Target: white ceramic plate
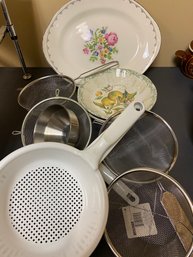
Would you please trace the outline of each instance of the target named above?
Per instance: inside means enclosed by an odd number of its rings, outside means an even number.
[[[47,61],[50,65],[58,74],[67,75],[75,79],[82,73],[90,69],[110,61],[115,60],[119,61],[121,68],[131,69],[139,72],[144,73],[154,60],[159,52],[161,41],[160,31],[156,23],[146,10],[136,2],[131,0],[71,0],[58,11],[52,19],[45,32],[43,39],[43,51]]]
[[[79,85],[77,97],[80,104],[90,113],[92,117],[99,121],[102,119],[104,120],[108,118],[113,114],[118,111],[122,110],[126,107],[134,100],[138,100],[144,103],[146,110],[150,110],[154,105],[157,99],[157,91],[155,86],[149,78],[135,71],[124,69],[116,68],[112,68],[108,70],[89,77],[83,80],[81,85]]]

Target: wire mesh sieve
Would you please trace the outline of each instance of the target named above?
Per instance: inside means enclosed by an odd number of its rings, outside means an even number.
[[[164,173],[158,170],[147,168],[136,168],[125,172],[116,178],[111,184],[108,189],[109,199],[109,215],[105,233],[105,237],[111,249],[116,256],[123,257],[137,257],[141,256],[146,257],[189,257],[193,251],[193,207],[190,198],[179,183],[167,174]],[[121,180],[138,195],[140,202],[135,206],[131,206],[123,200],[123,198],[113,189]],[[153,174],[156,179],[150,183],[143,183],[143,177],[145,173]],[[137,179],[133,179],[135,173],[137,173]]]
[[[178,144],[176,136],[174,132],[167,122],[163,118],[157,114],[153,112],[149,111],[145,111],[144,115],[140,118],[126,134],[118,143],[108,155],[103,162],[115,175],[119,175],[128,170],[133,168],[140,167],[149,167],[157,169],[168,172],[174,165],[177,159],[178,153]],[[102,133],[113,121],[120,114],[116,114],[108,119],[102,126],[99,133]],[[144,181],[152,180],[152,176],[145,174]]]
[[[46,99],[57,96],[66,97],[70,98],[74,95],[76,88],[74,81],[69,77],[65,76],[55,75],[56,74],[52,75],[46,76],[35,80],[26,85],[20,92],[18,96],[18,101],[19,105],[25,109],[29,110],[38,103]]]
[[[83,79],[106,70],[119,65],[119,61],[111,61],[109,62],[91,69],[86,71],[81,74],[76,78],[73,79],[67,76],[54,74],[55,75],[50,75],[43,77],[42,77],[31,82],[22,89],[18,96],[18,101],[19,105],[23,107],[25,109],[29,110],[38,103],[46,99],[57,96],[72,98],[76,90],[76,86],[78,86],[80,82],[81,83]]]

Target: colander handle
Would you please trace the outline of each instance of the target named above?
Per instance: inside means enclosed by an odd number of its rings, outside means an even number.
[[[89,147],[84,150],[83,149],[83,154],[87,160],[93,168],[93,169],[97,169],[99,164],[108,154],[118,142],[126,133],[133,125],[145,111],[145,107],[144,106],[141,102],[137,101],[133,101],[133,102],[129,104],[129,105],[112,123],[106,130],[91,143]]]
[[[113,186],[113,190],[123,199],[131,206],[135,206],[139,204],[139,198],[137,194],[127,186],[124,182],[120,181],[117,181]],[[105,182],[109,185],[111,184],[116,177],[104,164],[100,164],[99,169],[103,177]]]

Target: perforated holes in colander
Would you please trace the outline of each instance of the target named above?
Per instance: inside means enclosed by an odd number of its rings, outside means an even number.
[[[63,237],[67,236],[71,230],[79,220],[83,205],[83,196],[82,191],[76,179],[67,171],[63,169],[55,167],[39,167],[30,171],[15,185],[10,197],[9,206],[9,214],[13,228],[23,237],[27,240],[36,243],[50,243],[58,240]]]

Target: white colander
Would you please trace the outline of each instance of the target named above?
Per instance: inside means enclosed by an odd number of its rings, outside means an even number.
[[[0,256],[9,257],[71,257],[78,256],[82,257],[89,256],[95,248],[103,235],[107,219],[108,211],[108,197],[106,187],[101,174],[98,169],[98,165],[104,158],[110,149],[126,132],[141,115],[144,111],[144,106],[138,102],[134,102],[116,119],[117,120],[85,150],[81,150],[64,144],[47,142],[28,145],[15,151],[3,159],[0,164]]]

